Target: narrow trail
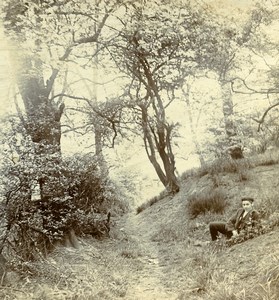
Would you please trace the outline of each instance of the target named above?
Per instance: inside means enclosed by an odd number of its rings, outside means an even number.
[[[167,274],[164,273],[164,265],[159,256],[159,250],[157,244],[151,238],[152,236],[150,228],[150,224],[146,224],[138,215],[130,214],[121,221],[120,225],[123,232],[137,243],[145,254],[140,258],[143,264],[143,268],[133,275],[131,279],[131,284],[126,294],[125,299],[134,300],[140,300],[144,299],[149,300],[172,300],[177,299],[178,296],[164,286],[164,279],[166,279]]]

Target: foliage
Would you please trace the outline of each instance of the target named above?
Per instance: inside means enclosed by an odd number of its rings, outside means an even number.
[[[273,194],[269,196],[264,198],[261,203],[261,207],[259,211],[260,212],[263,219],[263,224],[265,232],[268,232],[273,230],[278,227],[279,227],[279,212],[278,214],[279,204],[278,195],[277,193],[273,193]]]
[[[20,1],[10,0],[5,3],[3,9],[5,20],[4,24],[9,36],[15,40],[20,41],[22,48],[32,53],[34,56],[42,58],[45,64],[57,69],[61,66],[61,61],[65,60],[70,54],[76,55],[82,52],[82,58],[90,60],[93,55],[88,53],[88,49],[85,45],[89,43],[93,44],[97,41],[97,37],[100,33],[105,22],[109,15],[117,6],[114,1],[110,1],[109,6],[107,1],[100,1],[98,5],[87,0],[85,0],[81,3],[75,0],[65,1],[59,1],[51,3],[44,1],[40,2],[36,1]],[[111,35],[112,31],[107,28],[107,34]],[[80,46],[76,53],[75,46]],[[99,14],[99,19],[94,17]]]
[[[83,235],[90,235],[96,238],[100,239],[105,237],[109,237],[110,225],[110,213],[108,213],[107,217],[104,217],[103,215],[91,213],[85,213],[84,211],[77,209],[74,213],[72,218],[73,222],[71,225],[73,226],[74,224],[75,233],[80,236]]]
[[[180,95],[180,90],[189,74],[194,73],[198,67],[204,67],[203,60],[208,61],[207,54],[212,47],[208,40],[212,37],[220,36],[217,29],[222,26],[213,26],[213,21],[208,19],[204,12],[196,10],[187,3],[172,3],[168,1],[160,1],[153,3],[148,3],[144,6],[138,5],[131,12],[130,19],[127,19],[126,27],[123,35],[118,39],[112,52],[113,57],[117,62],[123,72],[129,76],[130,82],[127,86],[127,98],[128,106],[132,108],[143,137],[145,149],[149,159],[156,171],[159,178],[165,187],[175,194],[179,189],[175,173],[175,156],[173,150],[174,138],[177,137],[175,130],[178,124],[170,120],[167,109]],[[219,43],[215,39],[214,43],[218,48]],[[230,51],[229,46],[224,48]],[[160,10],[156,9],[160,4]],[[221,56],[216,56],[214,51],[214,58]]]
[[[259,221],[258,223],[253,225],[253,226],[250,224],[246,224],[246,226],[241,230],[237,236],[234,236],[226,242],[230,246],[236,244],[241,243],[245,241],[256,237],[266,232],[266,230]]]
[[[201,192],[197,192],[188,197],[187,202],[187,210],[190,217],[195,218],[200,214],[204,214],[207,212],[219,213],[223,213],[227,205],[226,196],[225,192],[221,189],[207,189]]]
[[[100,213],[104,214],[111,210],[115,213],[122,213],[128,208],[116,194],[117,189],[112,189],[113,185],[103,181],[100,177],[97,165],[93,157],[72,157],[61,162],[56,160],[56,153],[42,156],[35,155],[36,144],[31,141],[24,131],[20,134],[19,124],[12,122],[10,135],[6,131],[5,146],[5,154],[2,170],[1,184],[4,188],[3,193],[5,214],[4,216],[6,231],[3,235],[1,248],[6,247],[10,255],[13,251],[19,257],[25,260],[33,259],[51,250],[57,241],[62,241],[74,229],[80,234],[87,233],[97,237],[108,234],[109,228],[109,220],[105,217],[100,217]],[[50,183],[44,193],[48,197],[43,199],[40,195],[35,193],[44,177]]]
[[[74,227],[78,235],[79,234],[90,234],[94,236],[105,236],[108,234],[109,228],[105,227],[110,223],[106,223],[107,219],[106,215],[110,213],[114,215],[121,215],[129,210],[129,205],[126,199],[127,195],[116,185],[108,179],[103,180],[95,157],[90,155],[81,155],[77,154],[64,160],[66,177],[68,178],[68,190],[69,194],[72,198],[72,202],[75,208],[75,212],[73,216]]]

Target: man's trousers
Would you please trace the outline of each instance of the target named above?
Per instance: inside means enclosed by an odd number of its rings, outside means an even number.
[[[233,236],[232,231],[228,231],[226,228],[226,223],[224,222],[212,222],[209,224],[209,228],[212,240],[213,241],[217,239],[219,233],[223,234],[225,235],[227,239],[229,239]]]

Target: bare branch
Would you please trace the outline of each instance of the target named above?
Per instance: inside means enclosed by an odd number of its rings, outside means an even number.
[[[237,77],[236,77],[231,80],[231,87],[233,92],[243,94],[275,94],[279,93],[279,90],[274,88],[272,89],[260,90],[256,90],[248,86],[244,79]],[[244,86],[249,92],[240,91],[235,89],[234,86],[236,80],[238,80],[242,82]]]
[[[259,123],[258,128],[257,132],[258,130],[258,133],[261,129],[261,126],[264,122],[265,118],[269,112],[271,110],[277,106],[279,106],[279,102],[271,106],[267,109],[266,110],[262,116],[260,120],[258,120],[254,118],[252,118],[255,122]]]
[[[68,58],[74,47],[83,44],[97,42],[101,32],[104,26],[106,21],[109,16],[112,9],[107,11],[107,12],[104,16],[98,27],[98,30],[91,36],[81,38],[76,41],[66,49],[64,55],[58,60],[63,61],[64,61]],[[53,86],[54,82],[59,72],[59,69],[55,68],[55,70],[54,68],[52,74],[49,79],[48,81],[47,79],[46,94],[48,98]]]

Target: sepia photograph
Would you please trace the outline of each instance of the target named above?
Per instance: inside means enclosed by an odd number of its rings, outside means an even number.
[[[7,300],[279,300],[279,0],[0,0],[0,288],[0,299]]]

